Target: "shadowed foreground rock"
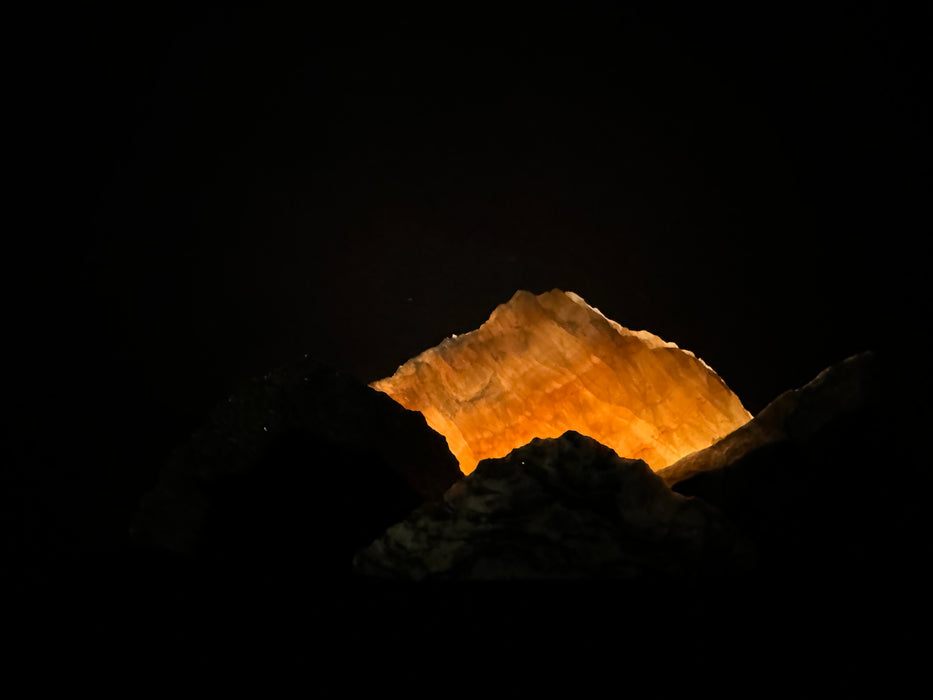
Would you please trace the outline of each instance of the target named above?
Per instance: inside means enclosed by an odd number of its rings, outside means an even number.
[[[658,473],[676,491],[712,503],[755,542],[761,562],[760,579],[771,581],[784,600],[795,599],[799,605],[815,606],[821,591],[828,596],[824,605],[841,609],[850,603],[865,611],[884,599],[886,607],[922,599],[916,594],[930,582],[928,562],[933,554],[929,510],[931,471],[924,443],[931,422],[929,373],[898,355],[865,352],[826,369],[804,387],[783,393],[750,422],[712,447],[689,456]]]
[[[370,683],[378,693],[394,682],[403,690],[473,680],[484,685],[503,676],[523,688],[566,680],[575,691],[631,678],[670,696],[672,678],[689,691],[740,679],[741,697],[761,692],[762,680],[791,679],[790,696],[822,674],[835,691],[841,678],[865,690],[863,671],[875,672],[882,691],[926,667],[926,646],[910,635],[930,622],[929,460],[923,443],[931,420],[926,376],[899,354],[895,361],[860,356],[824,373],[818,381],[775,402],[782,419],[762,433],[778,437],[732,453],[734,458],[674,485],[690,497],[673,492],[641,462],[621,459],[611,450],[577,433],[533,442],[502,459],[490,460],[399,524],[423,498],[398,471],[373,436],[398,435],[403,446],[427,430],[419,416],[413,437],[388,418],[411,415],[378,394],[391,411],[361,408],[375,395],[344,376],[308,364],[270,375],[218,410],[214,420],[176,453],[140,516],[140,532],[159,548],[140,548],[46,572],[48,583],[8,598],[24,618],[15,647],[37,665],[37,678],[69,659],[96,673],[103,665],[144,678],[180,664],[213,680],[225,676],[239,684],[241,669],[261,669],[264,683],[283,677],[282,668],[316,689]],[[350,576],[352,554],[372,542],[356,561],[362,575]],[[443,440],[427,432],[427,454]],[[170,549],[200,556],[171,556]]]
[[[688,580],[711,568],[720,573],[739,561],[739,545],[727,522],[717,511],[698,500],[685,498],[670,491],[643,461],[621,459],[615,452],[590,438],[571,431],[556,439],[538,439],[500,459],[482,461],[474,472],[455,484],[438,504],[428,505],[397,525],[357,556],[354,567],[359,573],[405,579],[476,580],[608,578],[635,580]]]
[[[461,474],[442,437],[429,428],[420,414],[406,410],[390,399],[344,374],[305,360],[256,380],[218,406],[209,422],[171,456],[155,488],[144,497],[133,531],[137,542],[181,553],[209,552],[213,555],[295,561],[297,552],[313,553],[299,558],[323,570],[332,560],[348,570],[354,550],[424,501],[439,497]]]
[[[786,391],[771,402],[753,419],[708,448],[692,453],[658,472],[667,485],[677,484],[698,474],[727,467],[738,462],[751,453],[781,443],[793,443],[801,445],[819,435],[820,431],[846,418],[865,410],[869,402],[879,400],[878,358],[872,353],[866,352],[849,358],[825,370],[804,387]],[[894,412],[898,412],[898,403],[892,403],[888,408]]]

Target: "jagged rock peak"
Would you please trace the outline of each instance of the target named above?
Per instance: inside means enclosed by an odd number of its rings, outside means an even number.
[[[693,451],[705,448],[752,418],[737,397],[708,365],[691,353],[647,331],[631,330],[608,318],[577,294],[556,289],[537,295],[520,289],[508,302],[497,307],[480,329],[451,337],[403,364],[393,376],[371,383],[405,407],[423,413],[429,425],[445,437],[463,472],[470,473],[481,459],[500,457],[537,437],[556,437],[571,429],[590,436],[628,458],[642,459],[654,469],[660,469]]]
[[[355,569],[360,574],[415,580],[531,579],[552,578],[618,578],[644,580],[692,575],[715,558],[718,565],[738,552],[728,523],[718,512],[700,501],[674,494],[643,461],[622,459],[612,449],[570,430],[559,438],[534,440],[501,459],[482,461],[475,471],[449,488],[442,503],[423,507],[356,556]]]

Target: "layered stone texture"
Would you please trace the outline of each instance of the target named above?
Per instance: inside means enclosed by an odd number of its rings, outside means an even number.
[[[464,473],[470,473],[481,459],[501,457],[536,438],[558,437],[570,429],[592,437],[624,457],[643,460],[656,471],[692,452],[705,448],[752,418],[739,399],[709,366],[689,352],[648,332],[630,330],[609,319],[576,294],[556,289],[538,296],[519,290],[508,303],[499,306],[478,330],[450,338],[403,364],[393,376],[375,382],[370,386],[389,395],[404,407],[421,412],[431,427],[445,436]]]

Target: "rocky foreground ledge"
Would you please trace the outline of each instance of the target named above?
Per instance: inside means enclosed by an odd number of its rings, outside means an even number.
[[[441,502],[423,507],[356,556],[355,568],[358,573],[410,580],[497,580],[599,578],[646,579],[695,578],[705,570],[721,570],[740,563],[743,551],[735,530],[723,515],[700,499],[685,498],[671,491],[643,461],[620,458],[613,450],[571,430],[557,439],[535,439],[501,459],[482,460],[475,471],[449,489]]]

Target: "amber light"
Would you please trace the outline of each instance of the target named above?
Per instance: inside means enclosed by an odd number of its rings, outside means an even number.
[[[537,296],[519,290],[508,303],[499,306],[478,330],[450,338],[403,364],[394,375],[371,384],[410,410],[420,411],[433,429],[444,435],[464,474],[472,472],[481,459],[500,457],[536,438],[557,437],[570,429],[585,434],[614,449],[622,457],[643,459],[655,472],[694,451],[706,447],[748,421],[752,417],[715,371],[691,353],[646,331],[632,331],[609,319],[574,293],[555,290]]]

